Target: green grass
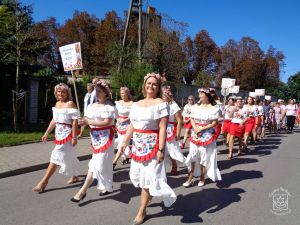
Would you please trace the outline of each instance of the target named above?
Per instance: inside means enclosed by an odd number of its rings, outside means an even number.
[[[34,141],[41,141],[41,137],[43,136],[44,132],[19,132],[15,133],[11,132],[0,132],[0,147],[7,146],[19,145],[22,144]],[[50,136],[49,134],[49,139],[52,139],[53,137],[52,133]]]

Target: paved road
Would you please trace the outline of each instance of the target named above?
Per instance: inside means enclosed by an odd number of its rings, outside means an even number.
[[[187,169],[181,168],[178,176],[168,178],[168,182],[174,189],[179,198],[171,209],[162,209],[161,200],[156,197],[148,208],[148,220],[144,223],[148,225],[169,224],[204,224],[237,225],[295,225],[300,223],[300,175],[299,170],[300,150],[300,129],[293,134],[289,135],[283,134],[268,136],[261,145],[251,147],[253,151],[248,154],[231,160],[226,160],[225,146],[221,146],[218,163],[223,180],[217,183],[213,183],[206,179],[206,185],[201,188],[194,186],[190,188],[184,188],[180,185],[185,181]],[[0,179],[0,225],[7,225],[51,225],[78,225],[121,225],[131,224],[139,204],[139,190],[134,188],[129,180],[128,171],[129,166],[119,166],[114,175],[114,193],[110,196],[100,197],[95,186],[90,188],[86,198],[78,205],[69,200],[82,184],[66,185],[66,178],[56,174],[49,184],[45,193],[40,194],[32,193],[31,189],[46,171],[42,170],[11,177]],[[269,194],[281,187],[285,189],[290,193],[288,204],[288,209],[292,211],[287,215],[276,215],[271,212],[273,201]],[[87,170],[88,160],[81,162],[80,172],[82,181]]]

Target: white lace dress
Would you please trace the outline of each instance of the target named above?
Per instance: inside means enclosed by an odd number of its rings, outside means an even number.
[[[185,163],[186,159],[182,153],[181,149],[179,145],[178,141],[175,140],[175,138],[177,130],[177,125],[175,121],[175,115],[180,109],[178,105],[174,102],[173,101],[170,105],[169,103],[169,120],[167,128],[167,132],[166,145],[165,150],[166,148],[166,156],[170,156],[165,159],[171,160],[169,158],[169,157],[173,159],[182,163]]]
[[[199,169],[199,165],[202,165],[206,167],[206,173],[209,178],[214,181],[221,180],[220,172],[217,166],[217,149],[216,140],[218,136],[220,130],[218,124],[213,128],[205,130],[198,135],[194,133],[194,129],[192,129],[190,148],[188,156],[186,162],[188,166],[193,162],[197,163],[195,169],[195,174],[198,174]],[[219,118],[220,114],[220,110],[218,106],[215,106],[208,108],[203,109],[196,105],[194,105],[192,109],[191,118],[193,118],[197,126],[204,126]]]
[[[79,165],[79,161],[76,156],[75,148],[72,144],[72,123],[74,119],[78,119],[78,110],[73,108],[61,108],[59,109],[54,107],[52,108],[53,114],[53,120],[56,124],[55,131],[55,138],[54,143],[56,144],[53,150],[51,155],[50,162],[60,166],[59,173],[63,174],[67,176],[76,176],[79,174],[78,169]]]
[[[92,147],[93,153],[92,158],[89,163],[89,172],[93,172],[93,178],[98,180],[97,188],[102,191],[106,190],[107,191],[112,192],[113,182],[113,169],[114,147],[114,132],[113,130],[114,120],[116,117],[116,110],[114,106],[108,105],[103,106],[99,107],[97,103],[95,103],[87,107],[85,115],[88,119],[98,121],[102,121],[107,118],[111,118],[112,120],[110,124],[104,127],[90,126],[91,130],[91,135]]]
[[[136,102],[132,105],[132,109],[129,116],[134,129],[133,132],[133,141],[131,155],[132,160],[130,170],[130,178],[135,187],[145,188],[149,190],[151,196],[163,197],[164,205],[167,207],[171,206],[176,200],[176,196],[174,192],[167,183],[167,181],[164,163],[157,163],[156,156],[158,149],[158,135],[160,118],[168,116],[168,104],[164,102],[150,107],[144,107],[138,106]]]
[[[118,149],[120,148],[120,144],[121,145],[126,133],[128,125],[130,124],[130,120],[129,120],[125,122],[117,122],[116,125],[118,136],[118,137],[115,141],[115,148]],[[131,108],[132,105],[129,106],[123,105],[118,101],[115,101],[118,117],[117,118],[125,119],[129,117],[129,115]],[[124,152],[124,153],[123,157],[128,156],[129,156],[130,152],[130,151],[129,147],[127,147]]]

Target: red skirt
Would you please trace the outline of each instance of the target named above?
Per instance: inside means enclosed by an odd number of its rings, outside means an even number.
[[[258,116],[257,124],[256,131],[257,131],[260,126],[261,128],[261,116]]]
[[[184,128],[188,129],[192,129],[192,126],[190,121],[186,123],[184,123]],[[190,118],[188,117],[183,118],[186,120]]]
[[[230,132],[231,120],[224,120],[222,128],[222,132],[225,133],[225,132],[228,133]]]
[[[231,123],[230,128],[230,132],[229,130],[230,135],[235,136],[241,138],[243,137],[245,130],[245,125],[241,125],[236,123]]]
[[[254,117],[250,117],[250,119],[249,117],[245,123],[245,133],[251,133],[254,127],[255,123],[255,119]]]

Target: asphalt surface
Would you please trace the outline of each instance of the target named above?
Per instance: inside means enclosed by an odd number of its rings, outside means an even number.
[[[227,155],[226,146],[219,146],[218,164],[222,177],[222,181],[214,183],[207,178],[205,187],[198,187],[196,183],[193,187],[185,188],[181,186],[186,179],[187,170],[180,166],[178,176],[168,176],[168,183],[174,190],[178,198],[172,207],[168,209],[162,208],[161,198],[154,198],[147,210],[147,219],[144,224],[150,225],[167,224],[204,224],[237,225],[300,225],[300,175],[299,170],[300,150],[300,129],[293,134],[273,134],[264,139],[260,145],[249,147],[252,151],[245,155],[228,160],[226,159]],[[7,225],[69,225],[124,225],[132,223],[139,205],[139,189],[134,188],[129,179],[129,165],[118,165],[114,174],[114,191],[111,195],[100,197],[95,182],[88,192],[86,198],[78,204],[70,202],[70,198],[78,191],[82,183],[66,185],[67,178],[56,173],[50,181],[45,192],[41,194],[34,193],[30,190],[44,174],[46,170],[41,170],[20,175],[0,179],[0,225]],[[281,211],[273,210],[273,197],[281,186],[289,194],[287,207]],[[88,168],[88,160],[80,162],[81,182],[83,180]],[[275,215],[279,214],[286,213],[286,215]]]

